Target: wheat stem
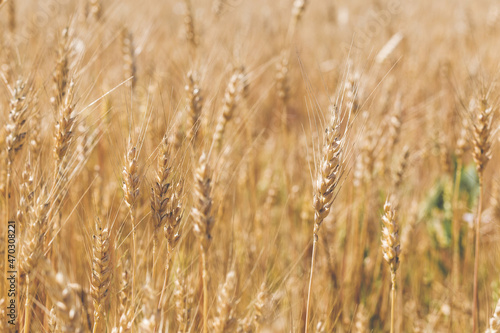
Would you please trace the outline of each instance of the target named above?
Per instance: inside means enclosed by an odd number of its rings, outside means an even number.
[[[481,173],[479,179],[480,184],[479,187],[479,201],[478,206],[477,217],[475,225],[475,243],[474,270],[473,293],[473,331],[474,333],[478,332],[479,320],[479,315],[478,292],[478,280],[479,258],[479,247],[480,229],[482,208],[483,186],[483,178]]]
[[[311,297],[312,291],[312,287],[314,271],[314,265],[317,248],[318,238],[318,236],[315,229],[315,231],[313,235],[313,245],[311,262],[310,275],[308,288],[308,292],[306,310],[305,329],[305,333],[308,333],[310,310]]]
[[[202,270],[203,295],[203,332],[206,333],[208,332],[208,280],[208,276],[206,260],[206,254],[202,244],[200,244],[200,250]]]
[[[452,269],[452,279],[453,293],[457,291],[459,287],[459,270],[460,250],[459,246],[460,230],[460,225],[458,219],[457,213],[458,209],[457,208],[458,198],[460,190],[460,185],[462,174],[462,160],[460,157],[457,162],[457,169],[452,200],[452,216],[453,246]],[[450,318],[451,328],[453,329],[455,325],[453,319],[453,312],[450,312]]]
[[[396,278],[396,274],[395,272],[391,272],[391,285],[392,283],[391,290],[391,323],[390,332],[393,333],[394,331],[394,325],[395,317],[394,313],[395,307],[395,299],[396,293],[395,295]]]

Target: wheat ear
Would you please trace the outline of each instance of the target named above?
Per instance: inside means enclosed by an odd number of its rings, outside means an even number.
[[[184,24],[185,28],[185,37],[187,41],[191,47],[193,54],[196,49],[198,44],[197,36],[195,31],[193,14],[192,13],[191,3],[190,0],[184,0],[185,6]]]
[[[231,119],[236,105],[237,83],[239,78],[237,72],[231,76],[228,85],[225,91],[224,96],[222,111],[217,123],[214,135],[214,142],[217,149],[221,149],[224,134],[227,124]]]
[[[69,59],[68,55],[69,51],[69,43],[68,28],[64,28],[62,32],[62,37],[59,43],[57,54],[57,58],[56,67],[53,74],[53,95],[51,98],[51,102],[56,109],[58,108],[60,104],[64,101],[67,89],[69,70]]]
[[[178,326],[177,333],[185,333],[187,332],[191,316],[191,308],[193,304],[193,296],[195,291],[191,286],[188,279],[184,276],[179,267],[176,272],[176,276],[174,294],[175,303],[176,319]]]
[[[186,109],[188,116],[187,124],[188,128],[187,130],[186,137],[194,146],[197,137],[200,117],[202,108],[202,100],[201,91],[198,84],[197,74],[189,71],[188,75],[188,82],[185,87],[185,90],[187,94],[186,101],[187,105]]]
[[[183,216],[183,208],[181,199],[183,190],[183,181],[179,181],[176,185],[171,198],[167,212],[167,220],[164,229],[164,235],[167,242],[167,254],[165,268],[165,274],[164,281],[160,297],[160,302],[158,306],[160,307],[167,284],[170,272],[172,257],[174,251],[180,239],[180,235],[179,226]]]
[[[310,309],[315,256],[317,249],[318,235],[321,224],[328,215],[335,196],[335,190],[339,182],[342,171],[343,138],[340,129],[341,121],[337,109],[333,108],[331,116],[331,123],[326,129],[324,140],[322,156],[316,180],[316,186],[313,206],[315,210],[314,218],[313,241],[313,245],[311,263],[311,268],[308,291],[306,310],[305,332],[308,333]]]
[[[158,242],[158,234],[160,229],[164,224],[168,216],[167,206],[169,202],[170,198],[171,185],[169,179],[171,168],[169,165],[169,158],[170,154],[169,149],[168,137],[164,136],[160,145],[159,149],[155,179],[151,191],[151,207],[153,223],[153,251],[152,249],[153,261],[152,276],[154,282],[156,279],[156,271],[154,262],[157,256]]]
[[[396,220],[396,214],[392,207],[393,206],[387,200],[384,206],[384,215],[382,218],[383,225],[381,242],[382,240],[382,246],[383,256],[389,265],[391,274],[391,324],[390,333],[394,332],[394,322],[396,275],[397,270],[399,266],[399,259],[401,251],[400,246],[400,242],[399,227]]]
[[[229,322],[230,322],[233,316],[234,306],[234,295],[236,287],[237,279],[235,271],[231,270],[226,276],[226,279],[222,287],[219,292],[216,311],[217,311],[217,315],[214,319],[212,324],[213,328],[213,332],[218,333],[222,333],[227,331]]]
[[[94,333],[103,332],[105,329],[106,305],[109,294],[109,288],[111,280],[110,251],[110,236],[108,228],[103,228],[100,220],[97,218],[95,229],[95,233],[93,237],[92,266],[92,271],[91,292],[93,300],[94,312],[94,322],[93,331]]]
[[[121,36],[122,56],[124,64],[123,66],[124,72],[124,79],[127,80],[127,87],[134,90],[137,80],[136,61],[136,57],[134,45],[133,36],[131,32],[127,28],[123,28],[121,32]]]
[[[4,211],[5,213],[5,230],[7,230],[10,217],[9,207],[10,197],[10,188],[12,180],[12,166],[15,156],[23,146],[26,137],[25,124],[30,112],[27,95],[28,91],[27,87],[24,81],[20,79],[16,83],[15,87],[8,86],[11,97],[9,115],[5,126],[6,134],[5,140],[7,157],[6,166],[5,197],[4,203],[5,207]],[[8,232],[5,232],[4,244],[9,244]],[[8,265],[4,264],[4,276],[7,277]],[[4,263],[8,262],[8,251],[5,251]],[[1,284],[2,288],[5,284]],[[18,327],[16,321],[16,329]]]
[[[50,205],[46,199],[45,190],[42,188],[42,193],[33,205],[28,207],[26,233],[25,231],[26,243],[22,246],[19,258],[21,271],[26,278],[26,292],[24,324],[24,328],[25,332],[30,332],[31,326],[31,318],[32,290],[30,289],[34,273],[43,255],[43,246],[47,228],[47,219]]]
[[[213,218],[211,215],[212,202],[211,193],[211,181],[207,158],[205,154],[201,155],[195,174],[194,197],[194,205],[192,210],[192,214],[194,222],[194,232],[199,241],[200,249],[201,265],[203,289],[203,332],[208,333],[208,282],[207,259],[208,250],[211,240],[211,230],[213,226]]]
[[[132,230],[132,287],[131,296],[132,308],[134,307],[135,301],[135,288],[136,264],[136,254],[137,250],[136,243],[137,224],[136,217],[136,202],[139,195],[139,179],[136,147],[132,146],[131,140],[129,140],[127,151],[125,165],[122,172],[123,178],[123,187],[125,203],[128,206]]]
[[[491,151],[492,131],[491,131],[493,116],[492,118],[493,108],[489,107],[486,99],[482,99],[477,114],[477,118],[473,125],[473,143],[474,145],[473,156],[478,174],[479,178],[479,195],[477,216],[475,226],[475,243],[474,264],[473,299],[473,333],[477,333],[478,331],[479,320],[478,297],[478,281],[479,259],[480,235],[480,231],[482,208],[483,190],[484,192],[484,171],[487,164],[491,157]]]

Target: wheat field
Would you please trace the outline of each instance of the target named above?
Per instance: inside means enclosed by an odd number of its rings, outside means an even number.
[[[68,0],[0,0],[0,271],[0,332],[257,332],[500,332],[500,188],[498,139],[500,6],[496,1],[307,0],[166,0],[162,1]]]

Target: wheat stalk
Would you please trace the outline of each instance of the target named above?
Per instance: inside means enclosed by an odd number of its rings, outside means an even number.
[[[194,225],[194,232],[199,241],[200,249],[203,290],[203,332],[208,333],[208,281],[207,258],[208,249],[212,240],[211,232],[214,221],[211,212],[212,205],[211,190],[211,183],[210,172],[206,155],[202,154],[199,161],[198,166],[195,172],[194,199],[194,204],[192,209],[192,213]]]
[[[315,192],[313,205],[315,210],[314,217],[313,242],[313,247],[311,261],[311,268],[308,291],[306,310],[305,332],[308,333],[311,298],[315,256],[317,251],[318,235],[321,224],[330,212],[330,208],[333,203],[336,189],[342,173],[344,139],[340,128],[341,120],[337,108],[332,108],[331,113],[330,125],[326,129],[324,138],[322,156],[316,180]]]
[[[153,223],[153,248],[152,252],[153,258],[152,276],[154,281],[156,277],[154,260],[157,256],[158,240],[158,234],[159,230],[164,224],[168,217],[168,208],[171,192],[171,184],[169,181],[169,177],[171,172],[171,168],[169,165],[170,150],[167,136],[164,136],[160,145],[157,162],[157,165],[155,179],[151,191],[151,207]]]
[[[32,205],[28,206],[27,216],[27,229],[25,233],[26,237],[25,243],[21,248],[19,257],[21,272],[26,278],[26,296],[24,312],[24,328],[25,332],[30,332],[31,326],[31,305],[33,301],[31,295],[32,291],[30,288],[33,281],[33,276],[43,256],[43,250],[44,240],[48,227],[48,216],[50,205],[46,199],[45,188],[42,188],[42,192],[37,199]]]
[[[165,268],[165,276],[160,298],[160,302],[162,301],[164,292],[168,282],[168,278],[170,274],[171,262],[173,253],[180,239],[180,233],[179,228],[183,215],[183,208],[181,199],[184,185],[182,181],[179,181],[176,185],[169,204],[167,215],[167,221],[164,227],[164,235],[167,242],[167,254]]]
[[[124,199],[129,211],[132,233],[132,287],[131,296],[132,310],[135,303],[135,292],[136,270],[137,269],[136,262],[137,247],[136,242],[137,227],[136,212],[136,202],[139,195],[140,188],[139,187],[139,179],[137,155],[136,147],[133,146],[131,140],[129,139],[126,156],[125,157],[125,165],[122,172],[123,180]]]
[[[487,164],[491,157],[491,149],[492,133],[491,129],[493,117],[493,109],[489,107],[486,99],[482,99],[477,114],[477,118],[473,125],[473,145],[474,143],[473,157],[476,164],[476,168],[479,178],[479,196],[477,216],[475,226],[475,241],[474,264],[473,300],[473,333],[477,333],[478,331],[479,320],[478,297],[478,282],[479,260],[480,232],[483,193],[484,189],[484,171]]]

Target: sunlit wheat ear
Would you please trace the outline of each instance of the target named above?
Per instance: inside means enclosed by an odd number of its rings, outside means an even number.
[[[124,80],[128,80],[126,84],[129,89],[134,89],[136,85],[137,79],[136,62],[136,58],[134,42],[132,33],[128,29],[124,27],[121,32],[121,42],[122,50],[123,66]]]
[[[264,316],[264,308],[268,300],[269,296],[267,291],[267,287],[265,282],[264,281],[261,285],[261,286],[257,295],[255,305],[254,303],[254,308],[255,314],[254,319],[256,323],[261,323],[262,319]]]
[[[342,138],[340,130],[340,121],[337,114],[332,114],[331,125],[326,128],[324,136],[324,142],[321,161],[318,170],[316,181],[314,201],[313,205],[315,210],[314,219],[314,237],[317,238],[320,227],[324,219],[328,216],[335,194],[335,190],[339,182],[342,169]]]
[[[55,160],[54,177],[56,182],[60,182],[64,178],[66,165],[67,165],[67,153],[74,135],[73,130],[75,122],[73,98],[74,92],[74,83],[70,82],[66,93],[64,102],[61,106],[55,129],[54,142],[54,162]],[[62,184],[56,184],[56,186],[62,186]]]
[[[40,112],[38,108],[38,98],[35,96],[33,103],[33,111],[32,118],[30,124],[31,131],[29,137],[29,154],[31,161],[37,161],[41,153],[42,136],[42,132],[41,121],[42,121]]]
[[[482,175],[487,164],[491,157],[492,131],[493,109],[488,105],[486,100],[482,99],[476,116],[476,120],[473,125],[473,134],[474,132],[473,141],[474,145],[473,156],[478,174]]]
[[[165,238],[167,242],[167,253],[170,260],[172,255],[180,239],[179,227],[184,213],[182,201],[182,196],[184,188],[184,185],[182,181],[179,181],[175,186],[169,205],[167,216],[167,221],[164,227],[164,232]]]
[[[399,266],[399,258],[401,253],[400,244],[399,226],[396,220],[396,214],[390,202],[386,201],[384,208],[384,215],[382,219],[383,224],[381,241],[382,243],[383,258],[389,265],[391,276],[391,286],[392,284],[391,293],[391,328],[390,333],[394,332],[394,322],[395,300],[395,295],[396,273]]]
[[[95,229],[95,234],[93,235],[92,262],[91,294],[93,299],[94,313],[94,321],[93,332],[95,333],[104,331],[106,326],[106,313],[107,301],[109,296],[111,277],[110,241],[110,236],[108,228],[103,228],[100,220],[97,218]]]
[[[384,206],[384,215],[382,218],[383,225],[382,234],[382,244],[383,256],[386,261],[389,265],[391,273],[395,274],[399,266],[399,256],[401,252],[400,248],[400,244],[399,227],[396,220],[396,214],[392,207],[391,203],[386,202]]]
[[[136,203],[140,192],[139,182],[138,159],[136,147],[132,145],[130,138],[129,141],[125,158],[125,165],[122,172],[124,197],[125,202],[129,209],[132,232],[132,247],[131,251],[132,259],[132,290],[131,294],[132,308],[134,307],[135,301],[135,286],[136,270],[137,268],[136,263],[137,248],[136,241],[137,227],[136,208],[137,210]]]
[[[160,296],[160,300],[159,307],[163,299],[163,295],[167,286],[168,279],[170,275],[171,261],[172,261],[173,253],[179,241],[181,236],[179,228],[184,212],[182,203],[183,181],[181,180],[176,184],[166,209],[167,209],[166,216],[166,222],[164,228],[164,235],[167,242],[167,247],[164,282]]]
[[[343,163],[344,133],[340,131],[341,120],[337,108],[334,107],[330,109],[331,115],[330,123],[326,129],[324,134],[322,155],[316,178],[314,200],[313,204],[314,208],[313,248],[312,252],[311,269],[307,299],[306,312],[305,332],[308,333],[309,321],[309,314],[310,308],[315,257],[317,249],[318,235],[321,225],[324,220],[328,215],[336,193],[336,189],[343,171]]]
[[[354,114],[358,112],[360,106],[359,99],[359,83],[360,77],[359,73],[355,72],[354,73],[350,72],[347,77],[346,81],[344,84],[344,102],[346,109],[351,111]]]
[[[191,2],[190,0],[184,0],[185,6],[184,24],[185,28],[185,37],[187,42],[189,43],[193,50],[197,48],[198,42],[198,37],[195,30],[194,24],[194,20],[192,11]]]
[[[192,312],[194,289],[188,284],[188,280],[181,271],[178,267],[176,274],[174,293],[176,319],[178,327],[177,333],[183,333],[187,332],[190,322],[191,318],[193,314]]]
[[[138,167],[137,154],[136,147],[132,145],[130,141],[129,142],[125,159],[126,159],[125,164],[122,175],[123,175],[123,186],[125,203],[126,203],[130,210],[135,212],[135,208],[136,201],[139,195],[139,182]],[[130,218],[135,218],[135,215]]]
[[[26,227],[24,243],[21,248],[20,259],[20,266],[23,274],[30,275],[36,268],[39,263],[40,258],[43,256],[43,247],[44,239],[48,226],[47,216],[50,206],[46,197],[47,196],[44,189],[42,189],[41,193],[35,201],[33,206],[29,207],[28,213],[26,217],[27,222]]]
[[[236,273],[232,270],[227,274],[226,279],[223,285],[220,289],[217,298],[216,315],[212,323],[213,332],[218,333],[222,333],[228,331],[232,322],[234,322],[233,318],[234,314],[234,305],[235,299],[234,295],[236,287],[237,279]]]
[[[60,104],[64,101],[67,90],[69,71],[69,48],[70,44],[68,28],[64,28],[62,32],[61,40],[59,42],[57,53],[57,59],[56,66],[54,72],[52,76],[53,82],[53,90],[51,100],[51,102],[56,110],[59,108]]]
[[[224,96],[223,102],[222,111],[217,123],[214,135],[214,142],[217,149],[221,148],[223,139],[227,124],[231,119],[233,115],[234,110],[236,106],[236,99],[238,78],[238,74],[234,73],[231,77],[227,87],[225,91]]]
[[[22,237],[20,240],[21,248],[19,256],[20,268],[21,276],[24,276],[26,280],[25,284],[26,286],[24,308],[25,308],[24,325],[25,330],[29,331],[31,327],[33,296],[35,293],[32,289],[34,275],[37,271],[38,266],[44,255],[43,247],[48,227],[48,216],[50,205],[48,201],[45,187],[43,187],[35,200],[34,196],[34,191],[27,194],[27,198],[28,202],[23,213],[24,227],[27,230],[22,231]]]
[[[493,109],[488,104],[487,100],[483,98],[480,103],[476,112],[476,118],[473,124],[473,157],[476,165],[476,169],[479,177],[479,194],[477,216],[475,223],[475,241],[474,264],[473,295],[473,332],[477,333],[479,324],[478,285],[480,246],[480,232],[482,209],[482,205],[484,186],[484,171],[488,162],[491,158],[492,135]]]
[[[9,114],[8,119],[5,125],[5,139],[6,157],[5,180],[2,184],[4,187],[4,195],[5,197],[3,201],[5,218],[7,220],[11,218],[9,211],[9,200],[11,195],[12,167],[15,157],[24,145],[26,137],[25,124],[31,109],[28,104],[29,100],[27,97],[28,91],[26,84],[23,80],[19,79],[16,83],[15,87],[8,86],[9,91],[11,96]],[[5,232],[5,244],[8,244],[8,234]]]
[[[160,229],[164,224],[168,217],[168,210],[167,210],[171,194],[171,184],[169,178],[171,172],[171,168],[169,164],[170,150],[167,136],[165,136],[162,140],[159,148],[155,178],[151,190],[151,208],[153,224],[153,260],[155,260],[157,254],[158,238],[158,234]],[[155,278],[155,268],[153,265],[153,278]]]
[[[127,260],[122,260],[122,275],[120,281],[118,296],[118,327],[113,328],[112,332],[115,333],[130,332],[132,328],[134,319],[134,311],[131,299],[130,300],[131,292],[131,279],[128,266],[130,265]]]
[[[255,299],[253,306],[253,314],[244,318],[243,320],[239,322],[239,331],[246,332],[260,332],[260,328],[262,324],[265,315],[264,311],[269,298],[266,287],[266,283],[264,281],[261,285]]]
[[[275,84],[278,98],[282,105],[286,105],[289,98],[289,94],[288,71],[288,52],[285,50],[283,50],[280,55],[280,56],[276,65]]]
[[[199,124],[201,113],[203,100],[201,95],[201,91],[198,82],[197,73],[193,72],[189,72],[187,76],[188,76],[188,81],[185,87],[186,95],[186,102],[187,106],[186,108],[186,112],[188,116],[187,123],[187,131],[186,136],[187,140],[195,144],[197,138],[200,122]]]
[[[393,185],[392,187],[394,192],[400,188],[403,181],[404,175],[408,165],[409,155],[410,157],[410,151],[408,146],[403,147],[403,152],[397,165],[397,167],[394,171],[393,178]]]
[[[28,88],[25,82],[21,79],[19,79],[14,87],[9,87],[11,96],[9,114],[8,119],[5,125],[6,133],[6,137],[5,142],[6,144],[8,164],[12,164],[14,158],[23,146],[25,142],[26,134],[26,122],[30,114],[31,109],[29,105]]]
[[[25,170],[22,172],[21,177],[22,181],[20,187],[20,196],[19,203],[17,211],[17,220],[20,227],[21,233],[23,233],[28,221],[28,215],[30,211],[34,205],[34,201],[35,187],[32,169],[30,162],[26,163]]]
[[[206,155],[203,153],[199,160],[198,167],[195,172],[194,197],[194,204],[192,209],[192,213],[194,225],[194,233],[198,238],[203,249],[207,250],[212,239],[211,232],[213,225],[213,219],[211,209],[212,209],[211,184],[211,175]]]
[[[203,332],[208,333],[208,281],[207,258],[208,249],[212,240],[211,232],[214,222],[211,210],[212,206],[211,187],[211,176],[206,155],[203,153],[199,160],[198,167],[195,172],[194,197],[194,202],[192,212],[194,225],[193,229],[195,234],[199,241],[200,247],[201,265],[203,288]]]
[[[492,316],[490,319],[489,323],[489,327],[486,329],[485,333],[499,333],[500,331],[500,299],[497,303],[494,314]]]
[[[237,98],[246,101],[248,97],[249,93],[249,85],[250,87],[248,75],[245,66],[241,65],[238,70],[237,73],[238,79],[237,94],[238,94]]]

